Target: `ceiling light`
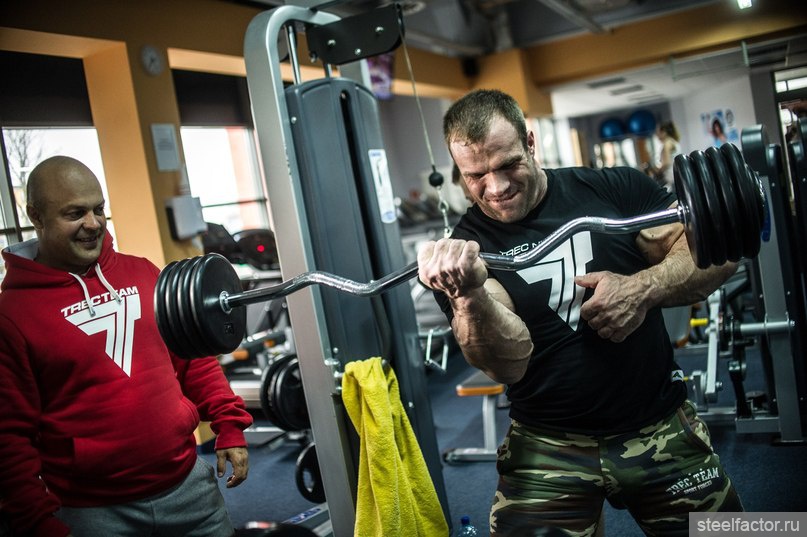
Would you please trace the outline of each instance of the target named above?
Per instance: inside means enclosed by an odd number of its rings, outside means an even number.
[[[614,96],[622,95],[634,92],[644,90],[643,85],[636,84],[633,85],[616,89],[610,91],[610,94]]]
[[[741,9],[751,8],[753,4],[753,0],[737,0],[738,7]]]
[[[596,89],[601,88],[606,86],[620,84],[625,82],[625,77],[616,77],[614,78],[606,79],[587,83],[587,86],[591,89]]]

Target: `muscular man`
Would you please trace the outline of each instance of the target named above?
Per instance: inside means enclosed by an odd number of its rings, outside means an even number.
[[[686,398],[686,388],[663,323],[661,307],[694,303],[705,298],[735,270],[733,263],[700,271],[693,263],[680,223],[613,236],[579,231],[533,266],[514,272],[488,270],[478,255],[480,251],[510,255],[527,252],[570,219],[585,216],[624,218],[674,207],[675,198],[639,171],[628,168],[594,170],[589,168],[541,169],[535,155],[535,140],[515,99],[499,91],[474,91],[453,104],[444,117],[444,136],[473,204],[449,238],[424,244],[418,254],[420,280],[433,289],[467,361],[508,386],[512,423],[498,456],[499,483],[490,514],[491,534],[502,536],[532,528],[558,528],[577,536],[595,534],[605,498],[626,505],[648,535],[687,536],[689,511],[741,511],[740,500],[711,447],[708,430]]]

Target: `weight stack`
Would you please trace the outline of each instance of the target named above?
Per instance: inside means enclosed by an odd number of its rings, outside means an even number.
[[[406,265],[388,173],[376,99],[368,89],[352,80],[340,78],[326,78],[289,86],[285,93],[312,246],[315,268],[361,282],[376,280]],[[324,287],[320,290],[330,344],[339,350],[334,356],[343,364],[380,355],[392,364],[399,382],[401,397],[418,440],[440,500],[448,517],[447,502],[420,344],[417,323],[409,285],[403,284],[374,297],[357,297]]]

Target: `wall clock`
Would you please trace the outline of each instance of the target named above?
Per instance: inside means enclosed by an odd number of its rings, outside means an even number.
[[[141,48],[140,60],[143,68],[150,76],[156,76],[162,73],[165,67],[165,63],[161,51],[151,45],[146,45]]]

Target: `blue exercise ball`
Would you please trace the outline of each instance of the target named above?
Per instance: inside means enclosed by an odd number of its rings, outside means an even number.
[[[607,141],[617,139],[623,137],[625,134],[625,124],[618,118],[609,118],[602,121],[599,128],[600,138]]]
[[[649,111],[644,109],[640,109],[631,114],[628,119],[628,130],[631,134],[639,136],[648,136],[654,134],[656,127],[656,120],[654,115]]]

